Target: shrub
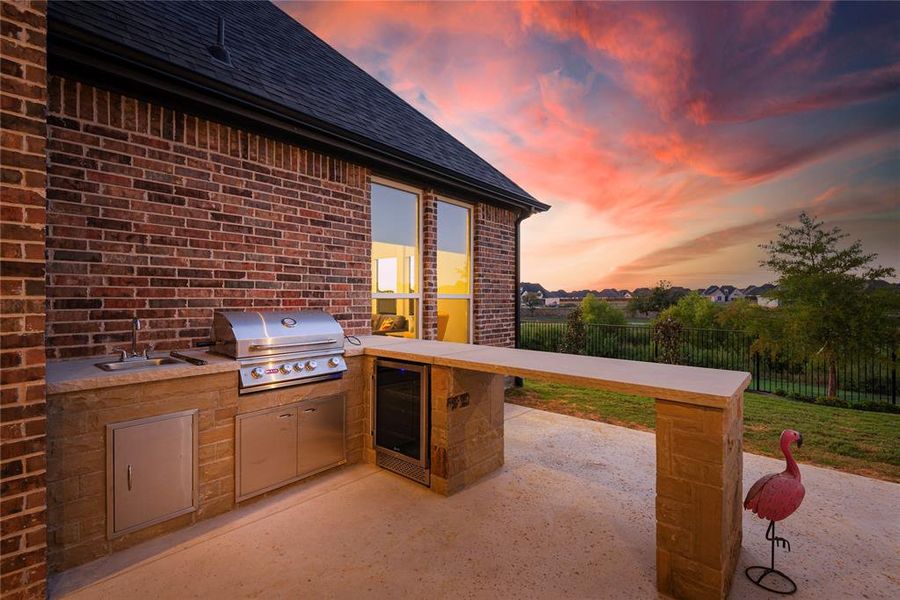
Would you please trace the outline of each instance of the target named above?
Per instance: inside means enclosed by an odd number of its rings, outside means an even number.
[[[776,389],[773,393],[778,396],[784,397],[788,394],[787,393],[785,390],[778,388],[780,389]]]
[[[593,294],[587,294],[582,301],[581,308],[584,322],[588,324],[626,325],[625,313],[605,300],[596,298]]]
[[[837,407],[846,408],[850,408],[851,404],[847,401],[838,397],[832,396],[817,396],[814,401],[815,404],[825,406]]]
[[[891,404],[886,402],[870,401],[862,401],[852,405],[851,408],[867,411],[900,414],[900,405]]]
[[[565,336],[558,351],[563,353],[574,354],[583,354],[586,346],[586,331],[580,306],[572,310],[567,317],[566,329]]]
[[[657,345],[657,361],[669,364],[679,364],[681,361],[681,345],[684,326],[679,321],[672,317],[664,317],[657,320],[653,325],[652,337]]]
[[[677,303],[665,309],[659,314],[658,319],[672,318],[678,321],[686,328],[701,329],[710,329],[716,327],[716,315],[721,309],[709,299],[694,291],[680,298]]]

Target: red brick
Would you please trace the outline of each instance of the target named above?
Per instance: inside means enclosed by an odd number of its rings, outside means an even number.
[[[45,193],[46,177],[45,147],[46,125],[44,118],[46,96],[45,45],[45,4],[2,0],[1,4],[3,37],[0,41],[3,63],[0,96],[3,152],[0,156],[0,194],[3,198],[0,254],[3,279],[0,289],[3,293],[0,344],[0,387],[2,434],[0,449],[0,494],[3,514],[0,550],[0,594],[5,598],[35,598],[44,596],[46,574],[43,527],[46,503],[43,470],[46,466],[44,390],[44,353],[43,326]],[[26,501],[33,494],[34,502]]]

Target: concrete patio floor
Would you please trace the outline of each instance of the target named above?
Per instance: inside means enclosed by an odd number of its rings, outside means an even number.
[[[51,580],[51,597],[84,599],[253,598],[654,598],[655,593],[654,438],[652,434],[511,405],[506,406],[506,463],[503,469],[467,490],[446,499],[410,481],[365,464],[334,471],[274,497],[67,572]],[[796,579],[799,598],[900,598],[900,520],[897,516],[900,485],[801,464],[807,496],[800,510],[781,525],[778,533],[791,541],[793,553],[779,552],[776,565]],[[754,587],[743,577],[744,566],[767,562],[766,523],[745,512],[743,551],[730,598],[778,598]],[[783,462],[745,453],[745,489],[763,473],[783,469]]]

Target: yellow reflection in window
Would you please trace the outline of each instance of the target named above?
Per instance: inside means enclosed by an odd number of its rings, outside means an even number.
[[[468,208],[447,202],[439,201],[437,208],[437,281],[439,294],[469,294],[471,290],[471,282],[470,221]]]
[[[410,298],[381,298],[372,300],[372,334],[412,338],[417,337],[417,322],[418,318],[417,311],[418,300]]]
[[[467,343],[469,339],[469,299],[437,299],[437,340]]]

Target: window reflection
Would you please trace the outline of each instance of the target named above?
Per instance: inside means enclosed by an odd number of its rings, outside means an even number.
[[[416,257],[419,252],[419,197],[416,193],[374,182],[371,189],[372,246],[372,332],[381,335],[398,335],[409,337],[417,337],[417,308],[420,278]]]

